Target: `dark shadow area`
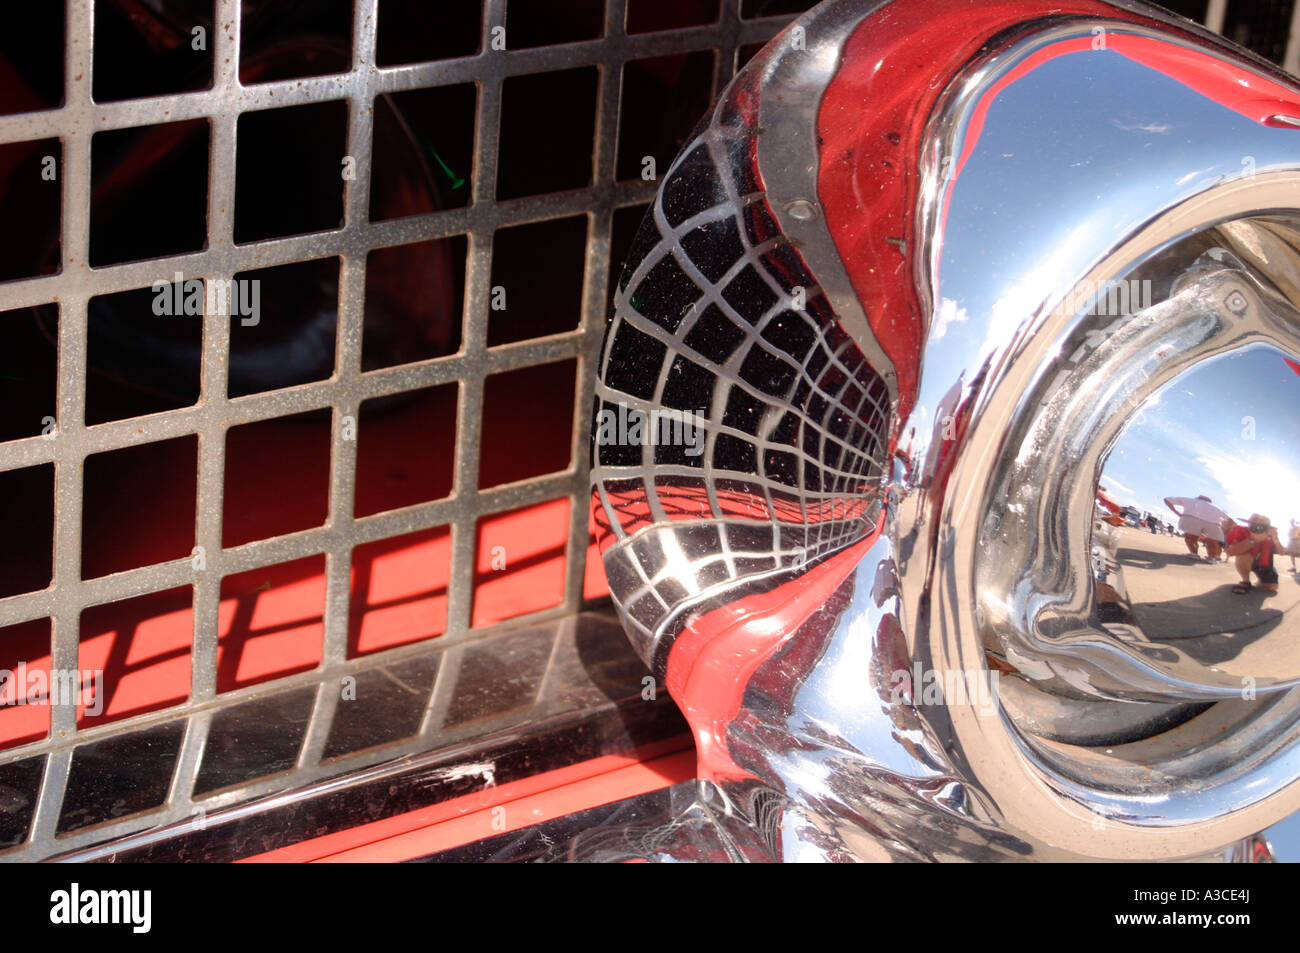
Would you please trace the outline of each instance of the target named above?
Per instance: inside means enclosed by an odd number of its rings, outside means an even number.
[[[1233,594],[1230,582],[1200,595],[1158,603],[1141,603],[1133,605],[1133,613],[1144,633],[1154,641],[1176,643],[1178,649],[1204,664],[1218,664],[1235,658],[1248,646],[1266,636],[1280,625],[1284,618],[1284,612],[1266,607],[1267,601],[1276,596],[1257,587],[1244,594]]]

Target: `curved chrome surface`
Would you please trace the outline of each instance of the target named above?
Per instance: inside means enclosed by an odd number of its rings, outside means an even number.
[[[593,506],[612,592],[633,643],[666,682],[696,731],[702,796],[647,856],[686,858],[701,818],[738,829],[730,859],[1121,859],[1255,856],[1247,837],[1300,807],[1300,587],[1280,551],[1300,510],[1300,375],[1300,149],[1300,88],[1270,67],[1169,15],[1137,3],[825,3],[776,40],[738,77],[669,172],[625,269],[600,365],[593,429]],[[1163,503],[1206,495],[1247,530],[1223,564],[1193,561],[1184,537],[1121,524],[1126,514],[1191,525]],[[597,837],[574,849],[587,858],[608,856]],[[1265,552],[1280,571],[1274,593]],[[1243,569],[1252,589],[1232,592]]]
[[[1136,640],[1143,661],[1178,684],[1240,695],[1243,685],[1274,687],[1295,685],[1300,678],[1300,587],[1293,586],[1300,546],[1300,418],[1291,409],[1300,405],[1300,373],[1282,350],[1257,343],[1203,361],[1174,377],[1142,405],[1118,438],[1103,467],[1101,483],[1121,505],[1119,521],[1109,508],[1094,524],[1094,555],[1105,555],[1094,583],[1095,614],[1119,643]]]

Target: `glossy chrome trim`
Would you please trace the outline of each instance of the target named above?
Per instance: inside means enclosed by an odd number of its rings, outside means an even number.
[[[1045,611],[1084,612],[1095,479],[1118,430],[1142,399],[1195,362],[1256,339],[1298,357],[1292,304],[1267,284],[1285,285],[1293,267],[1238,258],[1186,275],[1155,307],[1110,318],[1078,293],[1130,275],[1179,241],[1223,224],[1300,210],[1300,141],[1284,121],[1300,103],[1296,84],[1211,36],[1142,3],[966,4],[935,8],[895,0],[879,7],[833,2],[808,17],[806,73],[785,49],[769,53],[731,87],[759,100],[758,165],[767,201],[835,306],[835,317],[869,359],[888,352],[897,393],[883,474],[844,495],[877,494],[885,503],[873,532],[844,536],[781,573],[737,570],[710,603],[684,601],[672,624],[651,630],[619,601],[634,642],[650,634],[669,687],[696,732],[701,775],[732,817],[760,825],[773,859],[1187,859],[1217,856],[1300,806],[1300,715],[1289,675],[1262,684],[1260,698],[1226,700],[1231,686],[1206,669],[1143,658],[1102,629],[1076,640],[1039,631]],[[864,260],[848,234],[878,189],[893,188],[915,223],[915,240],[882,236],[902,257]],[[817,208],[806,205],[806,117],[817,90],[821,123],[833,97],[841,110],[828,121],[859,123],[819,143]],[[888,135],[918,146],[900,180],[873,174],[858,148]],[[660,591],[694,585],[697,566],[714,555],[702,541],[678,560],[670,554],[653,568]],[[1049,724],[1108,705],[1092,744],[1067,743]],[[680,526],[648,502],[649,521],[624,527],[612,554]],[[607,342],[598,393],[614,394],[634,364]],[[793,402],[794,432],[823,448],[819,404]],[[939,94],[933,107],[876,118],[866,89],[908,106]],[[905,369],[893,333],[919,329],[920,351]],[[659,338],[671,347],[659,370],[702,358],[675,338]],[[899,53],[914,33],[934,44],[932,65]],[[1094,400],[1072,400],[1060,382],[1098,385],[1115,378]],[[872,331],[865,337],[837,279],[847,276]],[[624,471],[595,467],[597,500],[608,509],[605,482]],[[848,49],[828,82],[826,41]],[[1005,706],[998,700],[1000,678],[1027,689]],[[624,296],[614,323],[646,316]],[[932,699],[930,677],[956,676]],[[848,36],[839,28],[857,10],[865,15]],[[648,497],[655,467],[639,456]]]
[[[818,203],[819,152],[816,122],[822,95],[840,64],[839,56],[846,38],[862,19],[884,6],[884,0],[866,3],[820,5],[796,23],[803,33],[793,35],[793,26],[782,33],[760,55],[761,85],[782,90],[780,97],[761,97],[759,105],[759,123],[764,131],[757,141],[757,162],[763,173],[768,203],[784,234],[818,265],[816,279],[842,324],[863,349],[864,354],[889,387],[891,404],[897,399],[897,378],[891,362],[877,343],[861,304],[841,263]]]

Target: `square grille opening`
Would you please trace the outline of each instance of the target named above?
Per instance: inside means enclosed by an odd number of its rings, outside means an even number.
[[[570,512],[570,500],[558,499],[536,506],[518,509],[480,519],[478,525],[473,625],[484,626],[558,605],[562,602],[565,570],[565,552]]]
[[[82,577],[89,579],[192,556],[195,540],[198,439],[194,434],[165,440],[140,443],[87,456],[84,463],[82,523]]]
[[[452,493],[455,470],[456,419],[459,389],[454,382],[390,397],[371,398],[361,404],[357,444],[355,514],[358,518],[445,498]]]
[[[751,44],[741,47],[736,54],[736,67],[737,71],[744,67],[762,48],[763,44]]]
[[[189,698],[192,672],[191,634],[193,625],[193,590],[188,585],[110,603],[91,606],[81,612],[75,684],[80,688],[75,699],[78,727],[83,729],[182,704]],[[99,673],[100,683],[90,673]]]
[[[477,87],[472,83],[398,93],[377,98],[371,174],[370,219],[377,221],[466,206],[472,201],[472,180]]]
[[[96,185],[90,198],[90,263],[92,267],[198,251],[206,245],[206,208],[210,129],[206,119],[184,121],[97,132],[91,140],[91,176]]]
[[[244,84],[264,83],[347,72],[352,62],[351,50],[353,3],[349,0],[242,0],[240,21],[239,80]]]
[[[353,550],[351,581],[351,614],[349,623],[348,658],[354,658],[437,636],[446,631],[452,544],[450,526],[439,527],[360,545]]]
[[[3,79],[0,83],[0,115],[50,109],[58,106],[63,102],[64,78],[65,17],[61,4],[55,3],[27,4],[23,10],[24,21],[21,28],[11,28],[0,32],[0,59],[5,67]]]
[[[487,344],[491,347],[572,330],[578,327],[581,319],[588,224],[586,216],[571,217],[498,229],[493,237],[491,312],[489,318]]]
[[[206,288],[199,279],[93,297],[88,304],[87,361],[94,370],[86,379],[85,423],[93,425],[195,405],[200,395],[200,361],[203,334],[202,303]]]
[[[323,759],[337,759],[372,746],[377,722],[382,726],[381,736],[399,740],[415,736],[419,731],[425,715],[425,706],[438,670],[438,658],[421,657],[361,673],[356,686],[356,703],[338,710],[323,752]]]
[[[508,199],[588,186],[592,179],[592,155],[595,109],[601,70],[590,67],[506,78],[502,86],[497,199]]]
[[[326,408],[237,426],[227,430],[224,492],[223,545],[230,548],[254,541],[298,532],[323,525],[328,515],[332,415]]]
[[[1161,5],[1180,15],[1202,23],[1206,22],[1207,14],[1211,0],[1171,0]]]
[[[620,179],[648,178],[657,179],[667,170],[712,99],[716,68],[714,53],[700,52],[628,62],[624,68],[620,114],[623,119],[619,131],[617,174]]]
[[[1251,48],[1266,58],[1278,62],[1283,61],[1289,42],[1294,42],[1291,27],[1293,2],[1289,0],[1264,0],[1248,4],[1239,2],[1228,4],[1224,12],[1223,35],[1237,43]]]
[[[551,0],[506,0],[505,38],[507,48],[513,50],[574,42],[599,38],[603,32],[604,0],[566,0],[562,8]]]
[[[259,270],[236,273],[229,289],[227,310],[231,311],[227,393],[232,398],[328,379],[334,374],[338,316],[339,258],[325,258],[292,263]]]
[[[9,792],[16,792],[18,796],[10,795],[11,810],[0,813],[0,850],[20,846],[27,839],[38,802],[37,798],[25,796],[25,792],[39,792],[45,759],[38,757],[22,761],[0,765],[0,782]]]
[[[447,238],[377,249],[367,255],[362,355],[362,369],[366,371],[452,355],[462,346],[462,316],[468,243],[466,236],[458,235]]]
[[[243,113],[238,120],[234,239],[237,243],[337,228],[342,223],[346,141],[347,104],[339,99],[328,102]]]
[[[575,395],[577,360],[571,360],[527,367],[491,375],[484,384],[480,465],[478,485],[480,490],[567,470],[571,457],[572,422],[556,417],[549,409],[549,399],[559,404],[567,398],[570,408]],[[520,395],[547,394],[548,403],[521,401]]]
[[[221,583],[218,623],[217,692],[226,692],[315,668],[322,661],[325,599],[325,556],[319,555],[225,576]]]
[[[459,0],[455,3],[434,4],[424,0],[379,0],[376,57],[377,66],[385,67],[475,55],[480,49],[482,17],[482,0]]]
[[[187,0],[183,3],[155,6],[106,0],[95,5],[92,76],[94,101],[102,102],[207,89],[212,85],[212,44],[210,40],[214,9],[214,0]]]

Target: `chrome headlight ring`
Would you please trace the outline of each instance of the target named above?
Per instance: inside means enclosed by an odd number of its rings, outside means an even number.
[[[1283,375],[1283,356],[1300,353],[1300,314],[1264,276],[1239,266],[1195,269],[1173,295],[1131,315],[1077,314],[1077,294],[1034,329],[972,419],[962,457],[953,470],[941,517],[940,611],[951,621],[935,632],[933,649],[959,670],[983,655],[994,659],[1005,732],[992,732],[979,711],[955,710],[953,733],[974,738],[985,756],[1016,769],[986,776],[1000,785],[987,793],[1014,807],[1019,826],[1063,847],[1088,854],[1109,843],[1108,856],[1180,856],[1210,841],[1224,845],[1293,811],[1300,760],[1300,699],[1289,651],[1300,623],[1293,613],[1263,637],[1274,647],[1267,668],[1237,667],[1240,656],[1206,659],[1183,647],[1192,634],[1144,633],[1141,607],[1118,620],[1100,611],[1102,588],[1090,563],[1095,491],[1119,436],[1153,397],[1221,356],[1252,347],[1268,348]],[[1277,173],[1210,192],[1153,223],[1083,281],[1084,288],[1104,288],[1150,271],[1130,267],[1206,234],[1209,222],[1249,223],[1249,216],[1282,208],[1300,193],[1300,175]],[[1204,397],[1207,415],[1221,414],[1212,392]],[[1227,589],[1227,569],[1207,585]]]

